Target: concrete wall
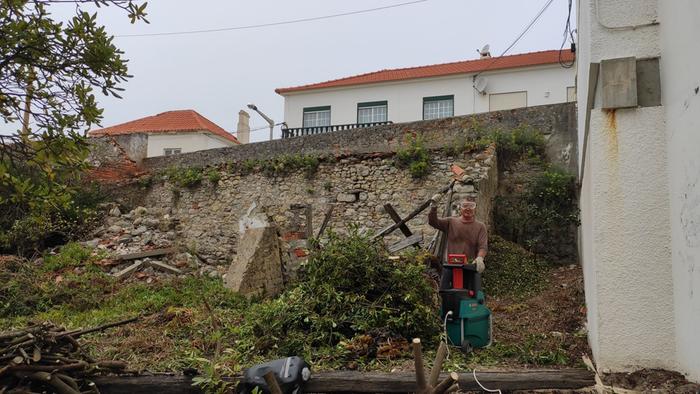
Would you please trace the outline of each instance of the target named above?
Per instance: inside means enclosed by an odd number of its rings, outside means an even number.
[[[388,120],[396,123],[421,120],[423,116],[423,98],[433,96],[454,95],[454,115],[458,116],[489,111],[489,95],[481,95],[472,88],[472,74],[414,80],[294,93],[285,94],[285,121],[290,128],[302,127],[304,107],[331,106],[331,124],[357,124],[357,105],[362,102],[387,101]],[[574,86],[574,69],[565,69],[554,65],[488,72],[481,74],[489,80],[486,89],[487,93],[492,94],[522,91],[527,91],[527,106],[535,106],[567,102],[567,87]]]
[[[601,82],[597,82],[589,128],[586,134],[586,117],[589,63],[609,59],[632,56],[639,58],[657,57],[661,54],[656,0],[580,0],[578,4],[580,52],[578,62],[579,142],[587,148],[581,153],[585,159],[581,193],[581,254],[584,273],[588,319],[589,339],[595,360],[599,369],[628,370],[640,368],[676,368],[676,353],[673,279],[671,273],[671,231],[668,187],[666,130],[664,107],[633,108],[610,111],[601,110]]]
[[[381,126],[372,128],[358,129],[301,137],[234,146],[165,157],[153,157],[144,161],[144,166],[154,170],[175,166],[203,166],[249,159],[264,159],[287,154],[343,155],[385,152],[393,152],[406,145],[406,138],[410,135],[422,135],[428,148],[443,148],[452,144],[456,139],[463,138],[475,124],[483,128],[499,128],[505,130],[522,125],[528,125],[542,131],[548,139],[548,156],[556,163],[575,172],[577,167],[576,124],[576,108],[574,103],[533,107],[443,119]]]
[[[181,148],[183,153],[212,149],[236,145],[229,141],[205,132],[201,133],[178,133],[148,134],[148,142],[147,157],[164,156],[164,148]]]
[[[700,160],[700,75],[697,68],[700,63],[700,53],[695,49],[700,32],[700,2],[693,0],[666,0],[659,2],[661,53],[662,100],[666,113],[666,135],[668,139],[668,177],[670,185],[670,215],[673,274],[673,292],[677,359],[680,370],[688,374],[691,379],[700,382]]]

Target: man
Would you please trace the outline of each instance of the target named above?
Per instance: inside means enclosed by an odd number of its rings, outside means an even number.
[[[447,254],[464,254],[476,264],[477,271],[480,273],[485,269],[484,258],[486,256],[488,244],[486,226],[481,222],[475,219],[476,202],[464,199],[460,205],[460,216],[443,218],[438,218],[437,213],[437,202],[440,198],[442,194],[435,194],[431,199],[428,221],[429,225],[444,232],[447,236]]]

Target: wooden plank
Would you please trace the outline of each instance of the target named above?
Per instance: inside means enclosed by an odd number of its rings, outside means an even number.
[[[397,223],[401,222],[401,218],[390,203],[386,203],[383,207],[395,223]],[[399,226],[399,228],[406,237],[411,237],[412,233],[408,227],[404,222],[403,224]]]
[[[167,272],[174,274],[182,274],[182,271],[179,269],[162,262],[158,261],[150,261],[146,263],[155,269],[162,271]]]
[[[143,264],[144,263],[140,261],[134,263],[113,275],[115,278],[120,279],[126,277],[127,277],[140,268]]]
[[[348,371],[312,372],[311,380],[304,387],[304,392],[333,393],[366,392],[400,393],[415,392],[416,388],[415,376],[413,372],[386,373]],[[566,389],[578,389],[595,385],[594,373],[584,369],[563,369],[557,370],[477,371],[477,377],[483,386],[490,389],[511,390]],[[164,392],[179,394],[187,394],[202,393],[198,388],[191,386],[191,377],[177,376],[155,375],[157,376],[103,376],[90,378],[95,382],[102,393],[113,394],[134,394]],[[459,386],[462,391],[480,391],[481,389],[474,379],[471,371],[459,373]],[[449,375],[443,372],[438,380],[445,379]],[[225,380],[231,381],[235,378],[225,378]]]
[[[387,247],[387,251],[390,253],[394,253],[413,245],[419,244],[423,240],[423,236],[422,232],[420,232],[410,236]]]
[[[430,205],[431,200],[429,199],[424,202],[417,208],[398,223],[390,226],[381,231],[372,238],[375,240],[392,232],[416,216],[424,210]],[[444,193],[451,189],[456,181],[452,181],[449,185],[440,190],[439,193]]]
[[[128,254],[121,255],[116,257],[115,260],[130,260],[143,258],[163,255],[170,254],[177,252],[177,248],[173,247],[167,248],[156,249],[139,252]]]
[[[324,232],[329,222],[332,215],[332,213],[334,209],[334,205],[330,205],[328,209],[325,214],[324,219],[318,233],[317,238],[318,239],[320,239]]]

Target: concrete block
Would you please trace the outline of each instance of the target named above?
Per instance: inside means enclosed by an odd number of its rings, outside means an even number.
[[[601,70],[602,90],[603,103],[602,108],[606,109],[629,108],[637,106],[637,92],[636,59],[633,57],[625,57],[627,58],[609,59],[601,61]]]

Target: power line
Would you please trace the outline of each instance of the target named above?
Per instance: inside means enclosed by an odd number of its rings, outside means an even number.
[[[567,69],[573,67],[575,63],[575,57],[570,63],[563,60],[563,50],[564,46],[570,37],[571,43],[571,49],[572,53],[575,53],[575,40],[571,26],[571,20],[572,0],[568,0],[568,13],[565,25],[563,36],[564,36],[559,52],[559,62],[562,67]]]
[[[515,46],[520,39],[530,30],[539,19],[546,10],[552,3],[555,0],[547,0],[544,5],[536,15],[528,24],[525,28],[515,39],[499,56],[495,58],[488,64],[486,68],[485,68],[473,76],[474,79],[484,72],[490,68],[511,49]]]
[[[182,31],[153,33],[135,34],[116,35],[116,37],[141,37],[158,36],[181,35],[208,33],[239,30],[251,29],[293,24],[320,20],[360,14],[367,13],[410,5],[426,2],[430,0],[415,0],[386,6],[341,13],[314,17],[275,22],[259,24],[210,29]]]

